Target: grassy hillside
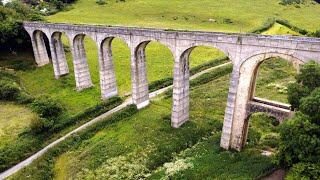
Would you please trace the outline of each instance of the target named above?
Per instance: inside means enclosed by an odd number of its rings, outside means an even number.
[[[76,136],[75,144],[57,148],[56,152],[45,156],[28,168],[14,176],[13,179],[26,178],[36,179],[52,176],[56,179],[77,179],[121,178],[132,178],[148,176],[152,179],[161,179],[167,176],[173,177],[177,179],[181,178],[202,179],[206,177],[224,179],[232,178],[237,179],[254,179],[274,167],[270,158],[260,154],[263,149],[273,151],[277,147],[266,143],[265,139],[276,136],[276,128],[271,124],[270,117],[258,115],[251,118],[252,122],[249,132],[248,148],[240,153],[236,153],[221,151],[219,147],[219,142],[227,96],[230,76],[226,75],[207,83],[191,83],[191,102],[190,121],[177,130],[170,127],[171,97],[162,96],[155,98],[150,106],[138,112],[115,123],[110,124],[97,131],[92,131],[87,139],[81,139],[82,135]],[[277,72],[287,71],[286,60],[273,59],[261,65],[261,78],[270,83],[277,81],[287,81],[289,74],[275,78],[267,74],[269,65],[273,62],[279,62],[274,65],[273,70]],[[266,88],[267,84],[260,85],[264,94],[277,95]],[[192,170],[178,169],[185,165]],[[173,167],[174,175],[169,174]]]
[[[19,134],[23,132],[24,129],[28,127],[31,120],[33,118],[37,115],[33,113],[29,109],[21,105],[16,105],[12,103],[2,102],[0,100],[0,140],[1,138],[0,144],[0,148],[4,147],[6,144],[11,143],[17,138],[18,138]]]
[[[215,162],[224,160],[240,170],[245,166],[252,165],[241,174],[237,172],[226,171],[235,176],[216,176],[212,175],[217,178],[251,178],[256,177],[272,166],[271,159],[261,156],[255,150],[256,146],[235,157],[233,153],[219,152],[219,138],[227,96],[229,81],[229,77],[225,76],[208,84],[192,88],[191,99],[191,122],[182,129],[177,132],[170,127],[171,98],[155,102],[149,107],[139,112],[132,117],[113,125],[108,126],[84,142],[79,142],[80,146],[78,149],[73,149],[57,158],[51,168],[57,178],[63,178],[81,176],[81,172],[88,169],[92,174],[94,167],[104,171],[104,164],[109,160],[117,160],[117,158],[132,158],[132,152],[150,150],[145,148],[159,141],[153,150],[161,153],[158,158],[170,161],[179,152],[191,146],[196,142],[201,140],[199,152],[211,152],[198,158],[198,152],[194,150],[187,156],[180,154],[181,158],[193,157],[193,163],[199,165],[188,177],[195,178],[205,174],[201,169],[213,171],[212,166],[205,158]],[[96,5],[95,0],[78,0],[72,10],[56,14],[47,18],[50,22],[60,22],[121,25],[130,26],[155,27],[173,29],[195,29],[215,31],[238,32],[248,32],[263,24],[269,18],[286,19],[295,25],[313,31],[320,28],[319,5],[306,4],[300,8],[279,5],[277,0],[265,1],[249,1],[241,0],[236,2],[228,0],[216,1],[192,1],[188,2],[176,0],[172,1],[159,0],[155,1],[147,0],[126,0],[126,2],[118,2],[111,0],[105,6]],[[71,74],[54,81],[52,64],[37,68],[31,67],[14,72],[20,78],[23,88],[29,93],[35,95],[47,94],[64,103],[68,115],[72,116],[102,102],[100,95],[97,49],[95,44],[90,38],[86,38],[85,43],[91,75],[95,87],[76,93],[71,53],[67,52],[67,59]],[[292,77],[295,72],[289,63],[275,59],[271,59],[262,64],[258,81],[256,95],[260,97],[279,101],[287,102],[284,86],[293,79]],[[149,83],[172,76],[173,68],[173,58],[170,50],[158,42],[151,42],[146,48],[148,77]],[[115,39],[112,45],[118,87],[121,96],[130,96],[131,90],[131,84],[130,53],[128,47],[119,39]],[[20,137],[26,142],[18,141],[17,135],[27,126],[28,121],[21,121],[22,126],[17,127],[17,131],[10,130],[11,134],[5,136],[5,142],[16,142],[17,147],[29,147],[31,143],[39,145],[31,150],[26,149],[23,153],[27,154],[38,149],[61,134],[54,135],[52,139],[44,142],[42,137],[34,139]],[[225,56],[221,51],[208,47],[197,47],[191,54],[190,66],[193,67],[218,57]],[[278,23],[264,34],[285,34],[298,35],[297,33],[279,24]],[[9,59],[0,59],[0,66],[15,66],[27,59],[32,62],[33,57],[19,56],[20,62],[13,62]],[[156,177],[162,177],[164,172],[160,164],[156,164],[159,171],[151,172]],[[178,151],[169,147],[181,141],[186,144],[179,144]],[[227,168],[224,164],[218,164],[218,173]],[[201,139],[208,136],[212,130],[216,131],[214,136],[210,136],[208,140]],[[82,122],[65,130],[63,134],[84,122]],[[189,137],[190,133],[199,133],[197,137]],[[24,108],[16,108],[17,112],[25,112]],[[168,149],[161,150],[161,146],[169,145]],[[64,36],[64,43],[67,47],[69,43]],[[141,139],[141,132],[145,132],[144,139]],[[66,158],[75,164],[65,162]],[[255,166],[259,167],[257,171],[253,171]],[[19,177],[25,177],[22,171]],[[11,107],[6,102],[3,106]],[[188,137],[193,140],[190,145]],[[137,144],[142,149],[136,148]],[[161,154],[163,150],[166,154]],[[102,149],[101,153],[97,153]]]
[[[95,0],[78,0],[73,9],[69,11],[56,14],[47,18],[48,21],[55,22],[63,22],[85,24],[99,24],[150,27],[177,29],[202,30],[232,32],[248,32],[263,24],[269,18],[284,19],[299,27],[302,27],[308,30],[313,31],[320,28],[320,10],[319,5],[314,5],[310,3],[306,5],[300,5],[300,9],[293,6],[284,6],[279,4],[280,0],[240,0],[236,1],[232,0],[204,0],[200,1],[162,0],[126,0],[125,2],[114,0],[108,0],[106,5],[98,5]]]

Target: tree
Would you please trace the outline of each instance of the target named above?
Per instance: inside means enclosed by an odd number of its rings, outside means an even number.
[[[297,82],[293,83],[288,86],[288,100],[295,109],[299,110],[293,118],[284,123],[280,127],[280,139],[279,152],[277,155],[278,163],[283,166],[288,167],[294,167],[289,171],[288,179],[318,179],[320,175],[320,166],[319,162],[320,156],[320,66],[315,61],[311,61],[302,66],[299,74],[295,77]]]
[[[297,82],[289,84],[288,87],[288,101],[292,106],[293,108],[298,109],[299,109],[300,104],[300,100],[304,97],[308,96],[312,91],[318,87],[320,87],[320,65],[316,62],[314,61],[310,61],[302,66],[300,70],[299,74],[297,74],[295,78]]]

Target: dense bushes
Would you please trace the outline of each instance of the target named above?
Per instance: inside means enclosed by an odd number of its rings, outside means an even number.
[[[320,168],[318,160],[320,159],[320,120],[319,122],[320,114],[320,65],[313,61],[312,61],[302,66],[299,74],[295,77],[297,82],[290,85],[288,89],[288,100],[296,110],[301,110],[297,112],[294,118],[281,125],[280,132],[280,146],[278,155],[277,155],[279,164],[286,167],[293,167],[288,175],[288,179],[318,179],[319,177]]]
[[[62,113],[64,108],[63,107],[58,101],[54,100],[48,96],[41,96],[37,98],[36,99],[32,104],[32,110],[37,113],[38,113],[40,117],[50,119],[55,119],[59,117]]]
[[[17,99],[19,95],[20,91],[19,87],[13,83],[8,82],[1,80],[0,81],[0,100],[9,100],[13,101]]]
[[[265,31],[266,31],[272,27],[275,23],[275,19],[271,18],[268,18],[266,22],[260,27],[259,27],[256,29],[252,31],[252,33],[259,34]]]
[[[22,21],[42,20],[41,15],[40,17],[36,11],[35,11],[30,7],[24,4],[17,0],[12,0],[14,1],[9,2],[4,6],[0,6],[0,46],[8,49],[22,47],[30,47],[30,42],[29,37],[25,30],[23,29],[22,25]],[[5,50],[4,48],[1,50]]]
[[[310,180],[308,179],[315,180],[320,179],[320,164],[302,163],[297,163],[299,164],[295,164],[290,170],[287,176],[286,177],[287,180]]]
[[[278,4],[285,5],[300,4],[305,4],[306,2],[306,0],[280,0],[282,1]]]
[[[309,163],[317,163],[320,157],[320,127],[316,124],[311,121],[309,117],[299,112],[296,116],[281,126],[280,131],[281,138],[279,152],[278,157],[279,155],[279,163],[286,167],[290,167],[295,164],[300,162]]]
[[[320,67],[318,63],[314,61],[310,61],[310,62],[306,64],[301,67],[300,72],[295,78],[297,82],[289,84],[288,89],[288,100],[289,102],[294,108],[299,109],[300,103],[301,98],[305,97],[311,93],[315,88],[320,87]]]

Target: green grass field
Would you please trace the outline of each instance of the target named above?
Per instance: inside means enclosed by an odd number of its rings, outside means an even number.
[[[174,131],[170,126],[171,99],[165,99],[151,103],[150,107],[138,112],[132,117],[107,127],[103,130],[96,133],[92,138],[80,143],[80,147],[76,149],[71,149],[57,158],[52,166],[52,170],[56,179],[63,179],[79,177],[105,171],[109,168],[108,163],[118,163],[118,167],[134,160],[148,162],[154,157],[151,152],[160,155],[156,158],[165,159],[168,163],[181,159],[187,159],[186,164],[193,163],[193,170],[188,172],[183,170],[173,176],[176,179],[187,177],[191,178],[208,177],[221,179],[225,178],[250,179],[258,176],[273,166],[270,158],[260,156],[260,150],[264,148],[258,144],[254,144],[240,154],[220,151],[219,146],[220,134],[229,85],[229,77],[225,76],[207,84],[191,88],[191,121],[180,130]],[[278,4],[278,0],[274,0],[261,2],[256,0],[249,1],[241,0],[236,2],[228,0],[214,1],[193,1],[187,2],[175,0],[171,1],[129,0],[125,2],[108,1],[106,5],[97,5],[94,0],[78,0],[70,11],[61,12],[46,18],[51,22],[64,22],[84,24],[99,24],[165,28],[169,29],[221,31],[228,32],[248,32],[262,25],[268,18],[285,19],[296,26],[312,31],[320,28],[319,5],[307,4],[297,8],[293,6],[283,6]],[[76,93],[71,53],[67,52],[67,60],[71,74],[55,81],[52,64],[37,68],[32,67],[26,70],[14,72],[20,79],[24,90],[33,95],[47,94],[56,99],[60,100],[65,105],[68,115],[72,116],[102,102],[100,95],[97,47],[91,39],[86,37],[85,44],[90,71],[94,87]],[[285,86],[292,80],[295,72],[290,63],[275,58],[264,62],[261,66],[257,85],[256,96],[287,103]],[[172,76],[173,68],[173,57],[169,49],[157,42],[151,42],[146,48],[148,79],[149,83]],[[14,112],[24,115],[13,119],[0,126],[0,148],[4,144],[11,141],[19,145],[18,136],[28,125],[30,119],[34,115],[24,107],[9,103],[0,103],[0,111],[5,110],[10,113],[0,116],[0,121]],[[117,83],[120,96],[130,96],[131,88],[130,52],[124,42],[116,38],[112,45]],[[221,51],[208,47],[198,47],[191,52],[190,66],[194,67],[215,58],[225,56]],[[288,28],[276,23],[273,27],[262,34],[281,34],[300,35]],[[163,163],[145,171],[156,179],[160,179],[166,176],[166,169]],[[200,142],[195,146],[182,136],[192,133],[200,135],[194,139]],[[10,58],[0,59],[0,66],[6,66],[14,64]],[[29,55],[19,55],[18,60],[26,60],[30,62],[34,59]],[[181,145],[178,152],[169,148],[181,141],[187,145]],[[253,124],[252,128],[265,135],[264,130],[259,129],[259,125]],[[41,141],[41,137],[31,140],[25,139],[25,143]],[[26,175],[22,172],[16,176],[24,179]],[[65,45],[70,44],[64,36],[63,41]],[[144,167],[139,166],[140,172],[144,172]],[[218,163],[213,166],[211,162],[222,162],[226,163]],[[264,119],[259,114],[256,119]],[[63,133],[75,127],[67,128]],[[209,135],[211,131],[215,131],[214,135]],[[234,170],[228,168],[228,162]],[[169,147],[161,149],[162,145]],[[136,158],[143,155],[142,159]]]
[[[0,148],[13,141],[18,138],[19,134],[23,132],[23,130],[29,126],[31,119],[37,116],[36,114],[35,114],[29,109],[21,105],[17,105],[13,103],[3,102],[0,101],[0,140],[1,138],[0,144]]]
[[[191,102],[190,121],[180,129],[174,129],[170,128],[171,98],[162,99],[163,95],[156,98],[149,107],[139,111],[135,114],[116,123],[108,125],[103,129],[94,133],[91,138],[78,142],[76,146],[70,146],[68,151],[55,158],[54,164],[46,158],[14,176],[13,180],[28,177],[35,180],[42,172],[35,172],[46,162],[51,162],[46,167],[52,167],[49,173],[53,173],[54,179],[90,179],[121,178],[129,178],[148,176],[152,179],[162,179],[168,175],[165,163],[173,163],[180,159],[187,159],[187,164],[191,163],[193,167],[191,171],[178,170],[172,177],[181,178],[203,178],[208,177],[222,179],[234,178],[239,179],[253,179],[268,171],[274,166],[270,157],[260,155],[262,150],[268,150],[273,149],[262,142],[263,137],[269,137],[270,132],[276,133],[268,117],[258,115],[251,118],[248,149],[240,153],[223,152],[219,147],[219,142],[229,85],[229,74],[205,84],[191,87]],[[290,74],[285,74],[276,78],[267,75],[269,65],[274,64],[272,69],[277,72],[286,72],[290,68],[284,60],[272,59],[261,65],[261,77],[268,83],[286,81]],[[263,94],[270,94],[270,90],[266,89],[267,83],[260,86]],[[286,95],[274,91],[273,93],[284,99]],[[193,145],[198,142],[197,146]]]
[[[124,2],[113,0],[109,0],[107,5],[100,5],[96,4],[96,0],[79,0],[70,11],[62,12],[47,18],[49,22],[63,22],[83,24],[93,24],[116,25],[147,27],[153,27],[169,29],[222,31],[227,32],[249,32],[257,27],[262,25],[268,18],[284,19],[297,26],[302,27],[308,30],[313,31],[320,28],[319,5],[314,5],[310,3],[306,5],[300,5],[301,9],[294,6],[284,6],[279,4],[280,0],[240,0],[236,1],[228,0],[221,0],[217,1],[207,0],[198,1],[164,0],[127,0]],[[230,19],[233,23],[226,23],[226,19]]]
[[[191,87],[190,108],[190,122],[179,130],[170,130],[171,98],[154,101],[151,106],[138,112],[134,116],[125,119],[98,132],[91,138],[82,142],[78,148],[68,151],[57,158],[54,165],[54,179],[82,179],[84,178],[93,179],[117,177],[122,174],[128,175],[127,171],[140,175],[147,174],[151,171],[150,179],[161,179],[166,177],[166,166],[161,165],[154,169],[147,167],[151,160],[159,156],[170,157],[168,163],[174,162],[179,159],[188,159],[193,166],[191,171],[180,171],[172,177],[175,179],[185,178],[192,179],[202,178],[235,179],[253,179],[271,169],[273,166],[271,159],[260,155],[261,150],[277,151],[266,145],[261,145],[261,139],[269,137],[271,133],[277,134],[275,129],[271,124],[270,117],[259,114],[250,118],[252,122],[250,125],[248,148],[240,154],[221,151],[219,147],[220,136],[227,96],[229,83],[229,76],[224,76],[207,84]],[[284,60],[276,59],[270,59],[261,65],[258,81],[258,87],[257,96],[265,98],[273,97],[272,100],[278,100],[286,102],[286,93],[279,92],[278,87],[271,87],[269,83],[287,83],[288,79],[293,79],[292,72],[295,72],[291,64]],[[191,145],[186,147],[176,157],[174,150],[169,148],[180,141],[191,144],[190,140],[181,137],[176,137],[180,130],[184,133],[190,133],[203,138],[196,146]],[[133,163],[132,167],[121,168],[120,166],[126,166],[127,163]],[[113,176],[107,176],[112,170],[118,172]],[[134,167],[140,163],[145,167]],[[269,76],[270,73],[278,74],[278,76]],[[197,134],[197,131],[204,131],[202,135]],[[258,133],[262,137],[254,137]],[[165,156],[160,152],[166,152]]]

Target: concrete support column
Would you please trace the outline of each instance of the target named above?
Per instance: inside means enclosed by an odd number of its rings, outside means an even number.
[[[132,79],[132,98],[134,105],[135,103],[138,109],[142,108],[146,106],[150,103],[149,96],[148,81],[147,77],[146,60],[145,49],[146,45],[150,42],[144,42],[141,44],[136,48],[135,47],[131,49],[131,59]]]
[[[189,119],[189,79],[190,75],[189,70],[189,57],[191,50],[191,49],[187,51],[180,57],[175,57],[174,70],[173,92],[172,114],[171,121],[171,126],[175,128],[179,127]]]
[[[62,76],[68,74],[69,74],[69,70],[63,46],[61,39],[61,37],[62,33],[54,33],[51,38],[50,41],[50,47],[53,65],[54,69],[55,77],[57,79]]]
[[[248,108],[249,102],[252,98],[252,94],[254,90],[255,81],[258,66],[259,64],[259,58],[254,61],[246,61],[241,65],[239,73],[238,83],[236,96],[236,100],[234,108],[234,113],[232,123],[232,131],[231,136],[230,147],[239,151],[245,146],[249,123],[247,118],[248,116]]]
[[[230,82],[228,97],[227,104],[225,112],[223,127],[221,138],[220,146],[225,149],[229,149],[230,148],[231,138],[232,129],[232,125],[234,114],[236,99],[237,92],[239,79],[239,68],[235,66],[234,65],[233,69]]]
[[[49,59],[45,44],[43,36],[44,33],[40,31],[36,31],[31,34],[30,33],[32,45],[35,58],[35,59],[37,66],[43,66],[49,63]]]
[[[74,38],[73,43],[71,47],[72,52],[74,69],[76,84],[76,90],[79,91],[87,88],[93,86],[92,82],[88,65],[88,61],[86,55],[86,53],[84,45],[84,39],[85,35],[81,34],[82,35],[78,35]]]
[[[111,43],[113,39],[114,38],[109,38],[105,40],[104,40],[100,46],[99,44],[99,57],[100,77],[100,82],[102,99],[106,99],[111,97],[117,95],[118,93],[116,82],[116,78],[114,69],[114,65],[112,53]]]

